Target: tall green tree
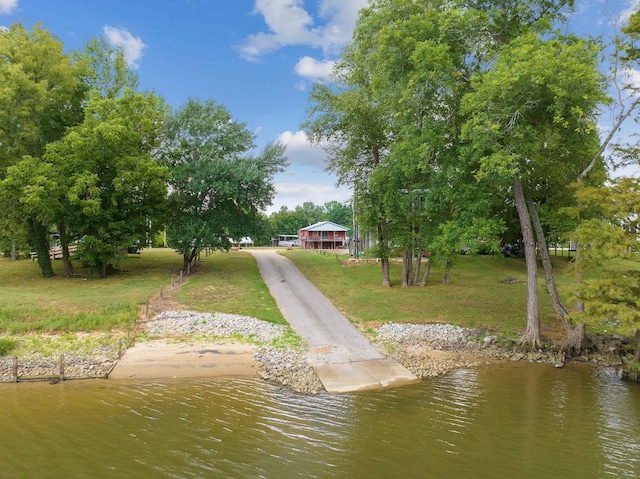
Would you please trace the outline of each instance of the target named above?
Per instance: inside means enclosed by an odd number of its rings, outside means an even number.
[[[247,129],[245,124],[236,122],[226,109],[212,100],[201,100],[192,98],[181,108],[169,116],[166,123],[166,141],[162,149],[162,156],[171,173],[170,212],[168,216],[167,231],[170,245],[184,256],[184,270],[190,270],[202,248],[229,249],[230,239],[251,236],[257,227],[259,214],[271,203],[274,193],[273,176],[285,168],[284,146],[278,143],[268,144],[259,156],[250,153],[254,146],[254,135]]]
[[[388,117],[382,105],[376,104],[371,96],[371,89],[367,79],[367,75],[352,55],[349,50],[335,70],[335,82],[331,85],[319,83],[315,84],[311,93],[307,120],[303,126],[310,140],[315,143],[325,145],[329,155],[327,169],[337,175],[339,184],[351,185],[353,189],[356,220],[360,231],[367,230],[375,231],[378,238],[377,255],[382,261],[382,284],[390,287],[389,268],[389,253],[386,220],[380,208],[379,190],[371,186],[371,175],[380,165],[389,145]]]
[[[333,222],[337,224],[351,228],[352,222],[352,208],[350,204],[333,200],[328,202],[324,203],[323,207],[325,212],[326,220]]]
[[[19,162],[27,155],[33,158],[41,158],[47,144],[60,138],[67,127],[77,124],[82,118],[82,103],[87,88],[80,80],[80,68],[63,50],[62,43],[37,23],[30,32],[20,24],[15,24],[5,30],[0,30],[0,179],[6,177],[8,167]],[[39,253],[39,261],[44,277],[53,275],[48,259],[48,236],[51,225],[46,219],[30,216],[13,194],[3,194],[2,221],[5,225],[0,234],[5,243],[12,243],[15,252],[18,239],[26,231],[29,245]]]
[[[473,79],[474,92],[466,95],[464,108],[469,114],[469,120],[465,127],[466,138],[471,142],[475,154],[481,157],[480,175],[493,177],[497,183],[511,188],[518,214],[524,243],[528,277],[528,296],[527,329],[521,340],[537,348],[541,343],[537,287],[536,234],[537,212],[535,201],[544,201],[556,191],[564,191],[590,160],[598,145],[596,122],[597,107],[606,99],[603,79],[598,67],[599,47],[592,42],[572,37],[543,38],[534,31],[515,39],[503,48],[491,69]],[[540,227],[537,237],[542,249],[547,252],[545,237]],[[555,290],[554,277],[550,274],[547,278],[549,288]]]
[[[126,88],[119,97],[104,97],[94,89],[85,108],[85,118],[82,124],[69,130],[63,139],[49,145],[43,159],[54,167],[58,184],[67,192],[59,199],[63,206],[55,215],[55,220],[73,239],[81,240],[78,254],[81,260],[97,274],[104,276],[117,266],[131,244],[145,237],[154,228],[159,229],[167,193],[168,169],[156,162],[155,154],[163,137],[164,101],[152,93],[139,93]]]
[[[577,206],[573,211],[582,216],[582,220],[572,236],[580,244],[589,246],[581,249],[580,282],[568,290],[571,299],[584,305],[581,310],[573,313],[576,322],[596,326],[600,329],[630,336],[637,336],[636,361],[640,361],[640,269],[637,264],[640,257],[640,178],[618,177],[603,185],[589,186],[582,184],[576,185]],[[585,217],[587,211],[591,217]]]

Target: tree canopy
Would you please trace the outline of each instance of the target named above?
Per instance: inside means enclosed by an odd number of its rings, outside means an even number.
[[[283,145],[276,143],[268,144],[259,155],[252,154],[254,136],[243,123],[236,122],[225,108],[212,100],[201,100],[192,98],[180,109],[169,115],[166,121],[166,138],[161,150],[161,155],[170,172],[170,212],[167,223],[167,231],[170,245],[183,255],[185,270],[193,266],[199,252],[204,248],[227,249],[231,246],[230,240],[252,235],[256,230],[261,211],[271,203],[274,193],[273,176],[287,165]]]

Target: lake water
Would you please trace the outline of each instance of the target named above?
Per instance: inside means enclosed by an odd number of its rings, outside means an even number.
[[[404,388],[345,395],[300,396],[255,379],[232,379],[128,382],[98,380],[85,382],[69,381],[61,384],[27,383],[0,385],[0,478],[427,478],[597,478],[640,477],[640,384],[620,382],[615,370],[574,364],[559,370],[547,365],[509,363],[459,371]]]

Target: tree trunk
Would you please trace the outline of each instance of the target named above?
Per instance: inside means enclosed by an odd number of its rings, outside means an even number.
[[[382,286],[387,287],[391,287],[390,277],[389,256],[388,245],[388,241],[386,231],[386,225],[384,221],[380,221],[377,226],[378,232],[378,246],[380,253],[381,264],[382,280]]]
[[[558,317],[562,322],[565,327],[565,331],[568,333],[571,326],[568,316],[568,312],[561,300],[558,292],[553,274],[551,261],[548,246],[538,213],[537,208],[531,199],[529,195],[525,195],[528,209],[536,235],[539,250],[544,270],[546,285],[554,308]]]
[[[412,259],[411,252],[409,248],[405,248],[403,253],[402,274],[402,287],[408,287],[410,284],[411,271]]]
[[[417,251],[416,254],[415,261],[415,265],[413,270],[413,274],[412,285],[418,285],[419,273],[420,275],[421,260],[422,256],[421,251]]]
[[[30,247],[37,253],[37,262],[43,277],[48,278],[54,276],[52,268],[49,250],[49,243],[48,228],[35,218],[29,218],[26,220]]]
[[[538,301],[537,264],[535,246],[531,222],[522,185],[518,180],[514,180],[513,189],[515,202],[519,217],[525,250],[525,256],[527,272],[527,325],[526,332],[521,336],[520,340],[521,344],[529,344],[533,349],[538,348],[542,346]]]
[[[634,357],[634,361],[636,362],[640,362],[640,330],[638,330],[635,335],[636,341],[636,349]]]
[[[62,247],[63,262],[65,277],[69,278],[69,277],[73,276],[74,272],[73,266],[70,259],[69,246],[69,239],[66,228],[65,224],[62,222],[58,222],[58,230],[60,235],[61,249]]]
[[[447,284],[446,285],[450,284],[450,271],[452,264],[451,260],[447,259],[445,263],[445,270],[443,278],[443,284]]]
[[[420,286],[425,286],[429,276],[431,265],[431,261],[429,257],[426,261],[424,272],[422,278],[420,282]]]
[[[390,274],[389,259],[384,257],[381,261],[382,277],[382,286],[386,287],[390,287],[391,285],[390,278]]]
[[[572,356],[581,354],[584,349],[586,333],[584,324],[574,324],[570,317],[567,309],[562,303],[558,293],[554,277],[553,277],[551,260],[548,248],[537,210],[530,197],[527,194],[527,203],[538,241],[538,248],[544,269],[547,289],[558,318],[561,320],[565,330],[565,338],[561,350],[567,355]]]
[[[11,252],[11,261],[17,261],[18,256],[17,249],[17,245],[16,241],[12,241]]]

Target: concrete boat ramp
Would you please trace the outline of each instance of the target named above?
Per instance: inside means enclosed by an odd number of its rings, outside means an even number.
[[[274,250],[253,250],[252,253],[256,259],[262,276],[283,315],[297,334],[307,341],[310,349],[309,361],[328,393],[343,393],[393,387],[419,382],[418,378],[396,361],[389,359],[369,342],[345,316],[303,275],[291,261],[280,255]]]

